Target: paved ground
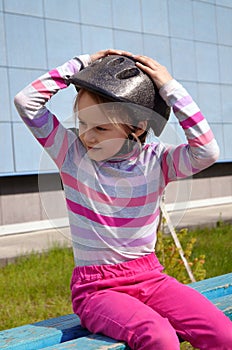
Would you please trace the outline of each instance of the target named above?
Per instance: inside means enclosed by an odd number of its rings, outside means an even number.
[[[63,228],[48,230],[42,230],[34,232],[15,234],[0,237],[0,265],[4,265],[9,261],[13,260],[18,256],[28,254],[29,252],[36,251],[38,252],[45,251],[55,244],[66,245],[71,246],[71,242],[69,230],[66,226]],[[205,207],[183,211],[177,211],[170,213],[170,217],[173,224],[177,229],[185,227],[188,228],[192,228],[198,226],[215,226],[219,220],[224,221],[232,222],[232,204],[226,204],[217,206]]]

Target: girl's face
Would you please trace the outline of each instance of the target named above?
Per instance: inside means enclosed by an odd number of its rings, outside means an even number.
[[[101,161],[112,158],[116,154],[120,151],[127,137],[127,135],[123,129],[122,124],[118,126],[109,120],[102,110],[94,95],[85,90],[81,92],[81,95],[78,101],[79,134],[80,139],[83,144],[88,152],[88,156],[93,160],[97,161]]]

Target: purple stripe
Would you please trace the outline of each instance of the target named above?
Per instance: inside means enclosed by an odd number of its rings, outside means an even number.
[[[173,109],[174,112],[178,112],[180,110],[184,107],[188,105],[194,101],[192,100],[191,96],[188,95],[184,97],[179,100],[174,104]]]
[[[75,66],[73,61],[69,61],[67,64],[68,69],[74,74],[76,73],[77,69],[77,67]],[[80,64],[79,61],[78,63]]]
[[[40,137],[37,138],[40,143],[43,147],[50,147],[54,144],[54,140],[58,130],[59,125],[59,121],[53,115],[53,127],[51,133],[44,138],[40,138]]]
[[[176,170],[176,173],[178,177],[184,178],[187,176],[189,176],[189,173],[186,173],[186,168],[190,173],[190,174],[194,173],[199,170],[195,169],[197,168],[193,168],[188,156],[187,157],[187,153],[188,145],[180,145],[174,150],[173,154],[173,158],[176,164],[178,164],[178,166]],[[183,161],[185,168],[186,166],[185,172],[181,171],[184,169],[181,170],[182,166],[181,164]],[[187,151],[185,152],[184,153],[184,148]]]
[[[134,247],[143,246],[153,242],[156,235],[155,231],[146,237],[133,239],[119,238],[114,238],[105,236],[101,236],[101,234],[99,238],[99,234],[93,231],[82,228],[78,228],[80,227],[74,225],[70,225],[70,230],[71,228],[72,235],[76,235],[76,237],[87,239],[95,241],[103,241],[112,246],[117,247]]]
[[[51,113],[47,110],[46,109],[46,113],[43,115],[37,118],[31,119],[24,117],[22,117],[23,120],[27,126],[32,127],[36,127],[40,128],[44,126],[48,121],[49,117],[49,113]]]

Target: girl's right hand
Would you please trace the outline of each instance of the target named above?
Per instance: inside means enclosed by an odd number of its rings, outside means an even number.
[[[103,57],[110,55],[121,55],[132,56],[134,55],[130,52],[122,50],[112,49],[108,49],[106,50],[102,50],[90,55],[91,61],[93,62]]]
[[[145,72],[149,75],[156,85],[159,90],[164,84],[173,79],[171,75],[168,71],[166,67],[160,64],[155,60],[149,57],[141,55],[137,55],[133,58],[137,60],[136,65]]]

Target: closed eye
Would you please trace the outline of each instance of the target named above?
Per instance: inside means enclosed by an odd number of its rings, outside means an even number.
[[[86,126],[86,123],[79,119],[79,125],[84,126]]]
[[[104,124],[100,125],[98,125],[94,127],[94,126],[91,127],[96,129],[96,130],[101,132],[102,131],[107,131],[108,129],[108,128],[104,126]],[[85,128],[87,127],[87,123],[84,121],[80,119],[79,120],[79,126],[83,127],[81,128]]]
[[[96,129],[99,131],[105,131],[108,129],[106,128],[101,126],[97,126]]]

